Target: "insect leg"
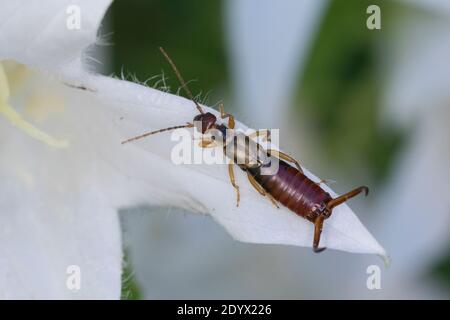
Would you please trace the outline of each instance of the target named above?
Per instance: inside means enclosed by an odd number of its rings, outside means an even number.
[[[323,226],[324,217],[321,216],[316,219],[314,224],[315,228],[314,231],[313,250],[316,253],[318,253],[326,249],[326,247],[320,248],[319,249],[320,238]]]
[[[277,150],[271,149],[267,151],[269,154],[274,156],[277,158],[288,161],[295,164],[295,165],[300,172],[303,173],[303,171],[299,163],[295,159],[290,156],[289,155]]]
[[[224,104],[221,102],[220,101],[219,108],[219,109],[221,116],[222,119],[229,118],[228,122],[228,126],[230,129],[234,129],[235,127],[235,123],[234,116],[225,112],[224,108]]]
[[[255,180],[253,176],[248,173],[247,174],[248,179],[252,185],[262,196],[266,196],[272,203],[276,208],[280,208],[279,207],[276,201],[272,196],[271,194],[267,193],[261,185]]]
[[[228,164],[228,171],[230,179],[232,185],[235,189],[237,194],[237,200],[236,207],[240,206],[239,205],[240,199],[240,195],[239,186],[236,184],[234,172],[234,165],[235,164],[232,163]]]
[[[217,146],[214,140],[212,140],[202,139],[199,143],[199,147],[204,148],[213,148]]]

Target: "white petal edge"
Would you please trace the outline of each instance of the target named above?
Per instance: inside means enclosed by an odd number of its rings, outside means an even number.
[[[96,170],[98,163],[86,161],[89,157],[88,153],[79,153],[72,138],[71,148],[55,148],[34,139],[11,124],[5,117],[0,116],[0,140],[2,157],[0,157],[0,279],[0,298],[28,299],[33,298],[45,299],[78,298],[89,299],[120,298],[122,260],[121,235],[116,208],[112,207],[110,200],[105,197],[97,183],[96,175],[100,174],[103,170]],[[59,110],[54,106],[76,105],[77,101],[65,96],[47,81],[39,81],[49,76],[33,71],[22,79],[22,85],[12,85],[8,103],[17,108],[18,112],[28,118],[42,124],[42,128],[48,131],[55,131],[48,126],[58,125],[58,118],[53,124],[54,117],[64,116],[65,112]],[[65,282],[70,278],[67,268],[72,265],[79,266],[81,273],[79,289],[68,287]],[[41,119],[34,117],[33,107],[48,109],[40,111],[45,117]],[[1,81],[9,80],[1,68],[3,75]],[[96,107],[86,104],[84,108],[91,109]],[[65,134],[74,133],[66,129]],[[1,84],[3,90],[8,86]]]

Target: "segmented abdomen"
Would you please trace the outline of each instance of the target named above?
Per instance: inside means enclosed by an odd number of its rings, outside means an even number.
[[[315,207],[327,202],[333,198],[317,184],[304,175],[300,171],[281,160],[279,162],[279,169],[277,173],[273,175],[261,175],[260,169],[250,169],[248,170],[266,191],[272,195],[272,197],[297,214],[307,219],[312,221],[314,217],[312,213]]]

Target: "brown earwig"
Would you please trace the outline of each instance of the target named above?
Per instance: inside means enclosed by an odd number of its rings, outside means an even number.
[[[359,187],[341,196],[334,198],[317,183],[308,178],[297,161],[289,155],[277,150],[266,150],[252,139],[261,135],[265,135],[267,140],[270,136],[270,131],[257,131],[245,137],[246,145],[234,148],[227,148],[230,143],[238,144],[236,137],[243,134],[234,131],[235,125],[234,117],[224,111],[223,103],[219,105],[221,119],[228,118],[228,124],[219,124],[215,115],[209,112],[205,112],[195,99],[174,63],[163,48],[158,48],[170,64],[186,93],[196,106],[200,113],[194,117],[193,122],[185,125],[175,126],[150,132],[125,140],[122,144],[137,140],[154,134],[181,128],[194,128],[203,134],[207,133],[213,129],[217,130],[221,133],[223,140],[223,145],[226,156],[234,162],[227,165],[231,184],[235,188],[237,196],[237,206],[239,206],[240,196],[239,188],[235,181],[234,170],[234,163],[246,172],[250,183],[261,195],[265,196],[279,209],[278,202],[300,216],[306,219],[314,224],[313,252],[321,252],[327,248],[319,248],[320,238],[324,221],[330,217],[334,208],[364,191],[365,195],[368,195],[369,189],[365,186]],[[278,172],[271,174],[262,174],[263,169],[270,166],[272,161],[279,161]],[[199,146],[206,148],[214,146],[214,140],[202,140]],[[249,156],[258,157],[259,161],[251,164],[247,161]],[[230,132],[234,135],[234,139],[227,139]],[[249,150],[258,150],[254,153],[249,155]],[[250,144],[257,145],[257,148],[250,148]],[[295,166],[288,164],[292,162]],[[234,150],[231,154],[229,150]]]
[[[325,248],[319,248],[320,237],[322,230],[324,220],[331,216],[333,208],[364,191],[367,196],[369,190],[365,185],[355,189],[337,198],[332,198],[330,194],[321,188],[319,183],[314,182],[310,179],[301,171],[282,160],[279,160],[279,169],[277,173],[273,175],[261,175],[261,167],[245,169],[266,192],[270,193],[273,198],[298,215],[312,222],[315,227],[313,243],[313,250],[316,252],[322,252]]]

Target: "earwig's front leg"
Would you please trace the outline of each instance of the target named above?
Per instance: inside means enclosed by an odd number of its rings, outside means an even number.
[[[228,164],[228,171],[230,179],[232,185],[235,189],[237,194],[237,200],[236,207],[240,206],[239,205],[240,199],[240,195],[239,186],[236,184],[234,172],[234,165],[235,164],[232,163]]]
[[[228,128],[233,129],[235,128],[235,123],[234,116],[225,112],[224,108],[224,104],[221,102],[220,101],[219,108],[219,109],[221,116],[222,119],[229,118],[228,123]]]
[[[237,201],[236,205],[238,208],[240,200],[240,195],[239,186],[236,184],[234,172],[233,163],[229,163],[231,164],[228,164],[228,171],[230,179],[232,185],[235,189],[237,194]],[[203,139],[199,142],[199,146],[202,148],[211,148],[216,147],[216,144],[214,140],[209,140]]]
[[[248,173],[247,174],[248,179],[251,184],[262,196],[266,196],[272,203],[276,208],[280,208],[279,207],[276,201],[272,196],[271,194],[267,193],[263,187],[255,180],[253,176]]]
[[[271,149],[267,151],[270,155],[274,155],[277,158],[288,161],[289,162],[294,163],[298,170],[303,174],[303,171],[299,163],[295,159],[290,156],[289,155],[277,150]]]
[[[214,140],[212,140],[202,139],[199,143],[199,147],[204,148],[213,148],[217,146]]]

